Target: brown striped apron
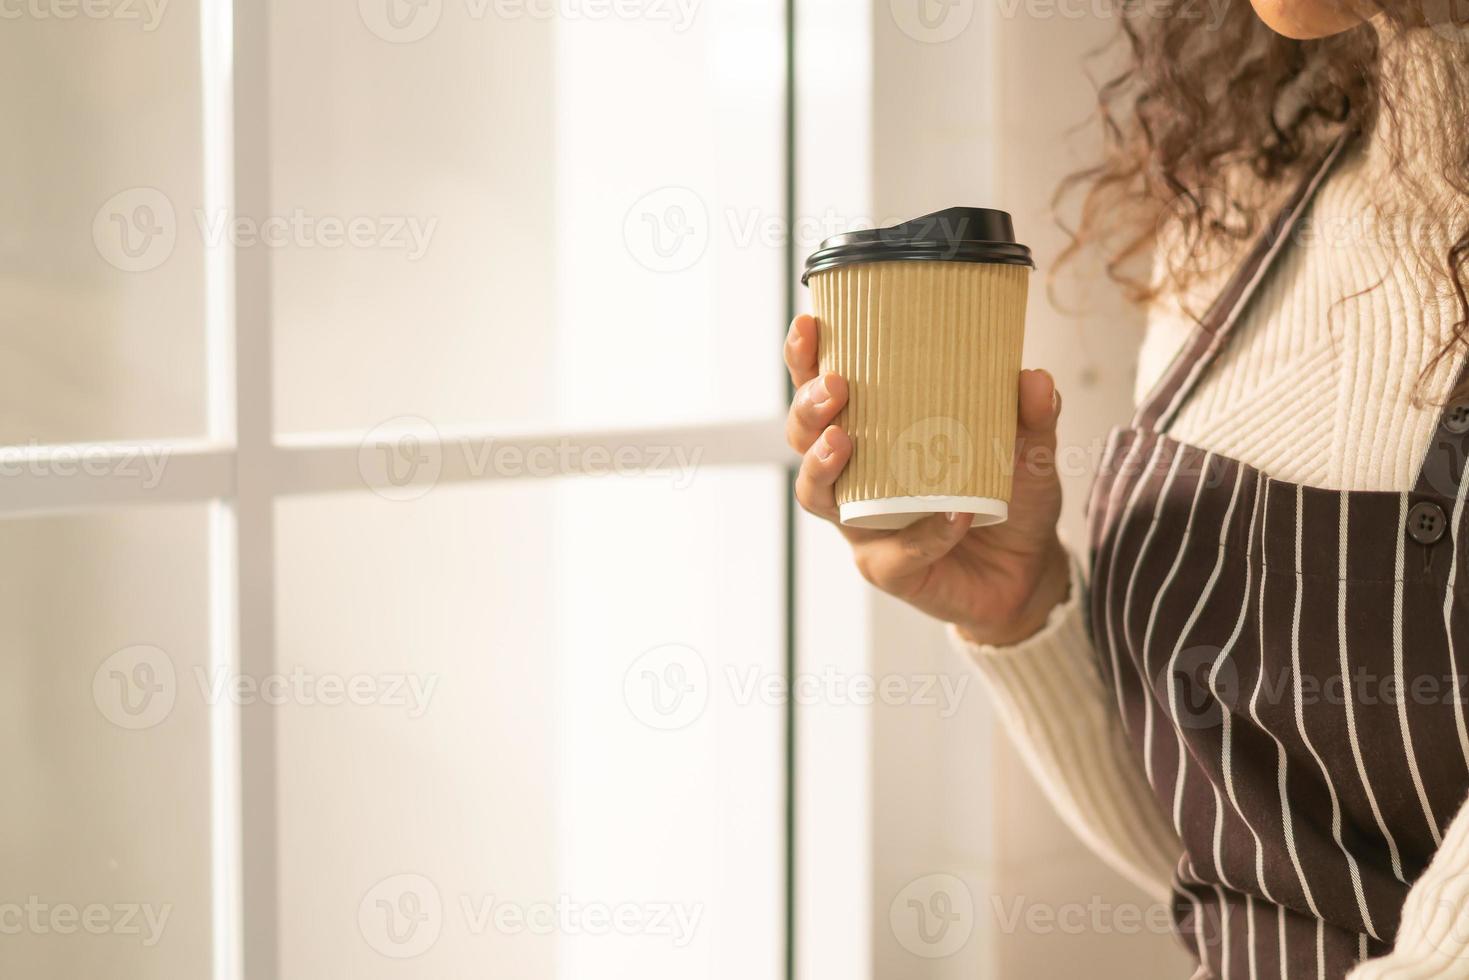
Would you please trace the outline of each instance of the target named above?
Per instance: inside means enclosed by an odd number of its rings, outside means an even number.
[[[1340,491],[1285,483],[1232,459],[1170,439],[1167,428],[1220,350],[1349,138],[1341,138],[1267,227],[1128,428],[1112,433],[1089,506],[1092,583],[1089,618],[1102,675],[1114,691],[1131,747],[1185,847],[1173,880],[1174,928],[1199,961],[1198,978],[1342,978],[1355,962],[1390,949],[1410,884],[1425,869],[1469,790],[1469,741],[1465,720],[1469,623],[1461,564],[1469,404],[1457,403],[1445,410],[1412,493]]]

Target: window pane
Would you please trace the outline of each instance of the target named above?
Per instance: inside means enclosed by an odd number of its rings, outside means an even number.
[[[781,679],[780,474],[772,470],[702,471],[691,485],[658,475],[436,489],[416,502],[392,502],[369,496],[290,500],[278,505],[282,670],[361,692],[346,704],[287,704],[281,717],[284,973],[288,976],[420,977],[479,976],[757,980],[779,976],[783,899],[782,710],[769,685]]]
[[[405,414],[444,426],[615,426],[706,418],[763,417],[779,410],[780,378],[770,359],[782,316],[783,3],[773,0],[597,4],[327,0],[273,5],[275,210],[318,224],[275,253],[277,420],[282,431],[364,429]],[[322,229],[356,222],[357,243],[324,248]]]
[[[194,0],[165,3],[7,4],[0,33],[0,118],[6,119],[6,147],[0,159],[0,331],[0,443],[21,444],[200,435],[204,429],[203,241],[195,217],[201,206],[201,110],[198,7]]]
[[[112,980],[197,980],[210,970],[210,786],[207,684],[199,683],[208,670],[208,510],[202,506],[136,509],[75,517],[0,522],[0,616],[7,628],[0,650],[0,776],[7,804],[0,811],[0,920],[6,928],[0,947],[0,976],[36,978],[108,977]]]

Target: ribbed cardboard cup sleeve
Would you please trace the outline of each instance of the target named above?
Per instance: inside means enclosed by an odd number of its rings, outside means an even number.
[[[944,498],[945,510],[956,496],[1008,503],[1011,495],[1018,386],[1030,268],[994,263],[930,261],[888,261],[837,267],[810,276],[814,313],[818,322],[820,370],[842,375],[849,385],[849,401],[835,421],[853,440],[853,454],[835,487],[838,505],[903,498]]]

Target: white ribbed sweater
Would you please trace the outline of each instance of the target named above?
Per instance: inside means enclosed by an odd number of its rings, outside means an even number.
[[[1431,73],[1451,70],[1460,55],[1455,42],[1425,30],[1403,38],[1387,50],[1385,71],[1404,110],[1362,140],[1317,193],[1304,233],[1294,236],[1223,351],[1170,429],[1173,437],[1243,461],[1278,479],[1339,490],[1411,490],[1441,408],[1436,405],[1457,375],[1463,354],[1444,359],[1428,376],[1427,398],[1420,374],[1449,336],[1459,308],[1446,278],[1436,269],[1444,250],[1404,247],[1427,233],[1452,240],[1457,226],[1444,218],[1464,211],[1439,181],[1442,105],[1435,106]],[[1075,571],[1070,596],[1036,637],[1011,648],[978,647],[961,643],[985,679],[1004,725],[1062,816],[1102,857],[1162,898],[1183,850],[1123,737],[1113,698],[1100,681],[1084,620],[1085,582]],[[1393,953],[1356,967],[1353,980],[1393,977],[1469,977],[1469,931],[1455,921],[1469,918],[1469,810],[1455,817],[1438,855],[1410,892]],[[1137,397],[1147,393],[1195,324],[1181,309],[1197,311],[1219,281],[1204,283],[1187,299],[1158,303],[1151,312],[1138,370]]]

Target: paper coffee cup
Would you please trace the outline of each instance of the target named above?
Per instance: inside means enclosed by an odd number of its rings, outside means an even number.
[[[848,403],[835,421],[853,440],[853,453],[835,488],[841,523],[860,528],[898,529],[934,512],[973,513],[975,527],[1007,519],[1013,475],[1018,386],[1031,259],[1029,249],[1015,242],[1010,215],[989,209],[953,208],[895,226],[829,238],[807,261],[803,282],[809,285],[819,332],[820,370],[839,374],[849,383]]]

